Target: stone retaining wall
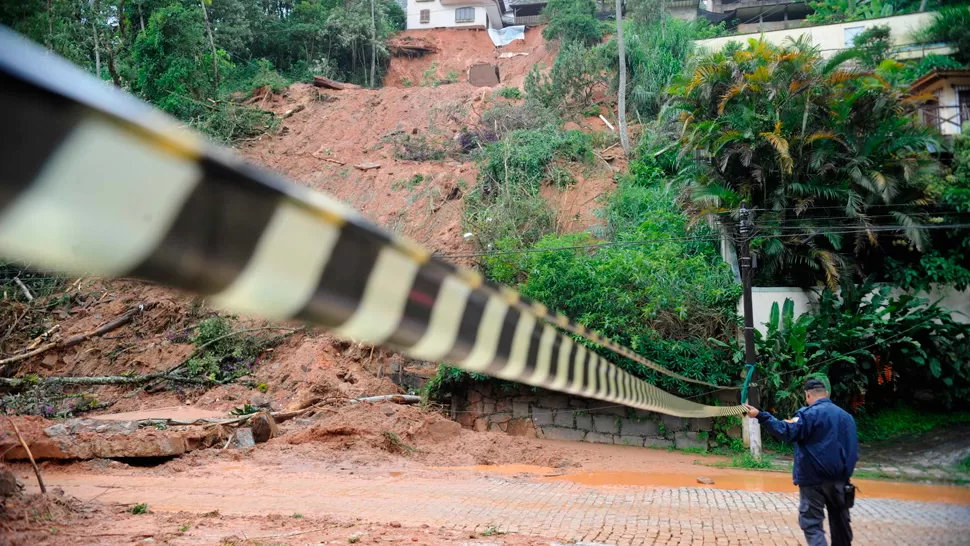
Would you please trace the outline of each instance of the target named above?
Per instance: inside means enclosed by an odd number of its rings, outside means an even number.
[[[634,409],[619,405],[520,386],[509,390],[488,383],[474,384],[453,396],[457,421],[465,427],[480,431],[500,431],[512,435],[550,439],[661,448],[674,447],[679,449],[694,448],[707,449],[712,446],[713,420],[709,418],[699,419],[687,419]],[[740,438],[740,428],[729,432]]]

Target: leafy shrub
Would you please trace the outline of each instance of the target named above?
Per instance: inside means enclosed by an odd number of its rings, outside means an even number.
[[[600,25],[595,16],[598,9],[594,0],[550,0],[540,13],[547,23],[543,31],[543,37],[547,40],[561,40],[565,44],[573,43],[583,46],[591,46],[598,42],[602,37]]]
[[[548,179],[549,168],[554,159],[560,159],[568,161],[589,161],[592,157],[592,150],[588,136],[578,131],[560,131],[552,126],[539,129],[514,131],[502,140],[487,146],[480,160],[479,178],[486,196],[508,185],[521,185],[533,193],[538,191],[540,183]]]
[[[964,65],[952,57],[943,55],[933,54],[929,54],[916,61],[912,61],[904,64],[900,75],[903,82],[908,83],[912,82],[936,69],[957,69],[964,68]]]
[[[143,515],[148,513],[148,504],[144,503],[134,505],[129,508],[128,512],[134,515]]]
[[[223,79],[224,88],[236,91],[242,91],[248,94],[254,90],[264,86],[269,86],[274,93],[282,92],[293,82],[277,72],[270,61],[266,59],[258,59],[241,66],[237,66]]]
[[[529,99],[551,109],[581,111],[591,104],[596,88],[605,86],[601,74],[602,70],[600,58],[592,54],[580,45],[571,42],[563,45],[548,75],[544,74],[536,64],[525,77],[524,86]]]
[[[970,62],[970,6],[964,5],[946,7],[935,13],[932,23],[923,31],[930,40],[947,43],[956,50],[954,56],[957,61],[965,64]]]
[[[212,316],[201,321],[191,341],[195,348],[193,357],[185,364],[190,376],[202,377],[217,382],[228,382],[251,373],[258,364],[260,355],[267,349],[277,344],[281,338],[277,336],[233,332],[232,325],[226,318],[219,316]]]
[[[504,98],[515,100],[522,99],[524,96],[521,90],[517,87],[504,87],[498,91],[498,95]]]
[[[739,369],[732,359],[732,351],[724,341],[715,342],[708,339],[732,340],[736,323],[735,309],[740,292],[728,265],[722,261],[702,230],[688,236],[686,231],[687,219],[661,188],[641,188],[627,181],[622,183],[608,204],[606,216],[615,224],[617,242],[633,243],[583,251],[567,250],[488,256],[482,262],[490,276],[501,283],[518,284],[523,295],[542,302],[666,367],[688,376],[722,384],[730,384]],[[607,355],[618,365],[666,389],[683,394],[698,394],[698,388],[656,373],[630,361]],[[547,236],[532,247],[536,249],[551,249],[596,243],[588,233],[559,236]]]
[[[954,322],[949,311],[927,301],[907,294],[892,296],[890,287],[866,283],[858,287],[844,285],[840,294],[827,290],[822,293],[811,313],[794,318],[790,301],[786,301],[785,308],[780,315],[777,305],[773,306],[766,336],[758,338],[759,370],[763,378],[765,406],[788,416],[803,405],[801,387],[808,377],[820,377],[830,382],[833,400],[843,406],[855,410],[866,407],[873,410],[930,393],[938,406],[950,407],[964,402],[970,394],[970,367],[963,356],[970,352],[970,326]]]
[[[208,108],[199,108],[197,116],[191,118],[190,125],[217,141],[229,144],[242,139],[254,137],[275,129],[278,125],[280,120],[271,112],[228,102],[224,102]]]
[[[443,160],[451,153],[452,149],[449,145],[429,138],[421,135],[406,135],[398,139],[397,149],[395,151],[395,157],[399,159],[415,161],[430,161]]]

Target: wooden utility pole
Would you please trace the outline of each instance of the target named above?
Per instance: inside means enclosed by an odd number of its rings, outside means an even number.
[[[754,231],[754,212],[747,209],[746,204],[742,204],[739,213],[739,261],[743,290],[743,304],[744,324],[743,335],[745,347],[745,358],[746,370],[745,379],[741,394],[741,404],[748,403],[748,388],[754,374],[756,363],[753,317],[752,286],[753,267],[750,252],[750,241]],[[761,459],[761,443],[760,426],[756,419],[745,417],[748,443],[752,456]]]
[[[374,0],[371,0],[372,22],[372,58],[370,79],[372,88],[376,87],[375,83],[376,63],[376,26],[375,5]]]
[[[214,42],[213,35],[205,4],[206,0],[200,0],[200,4],[203,12],[205,25],[207,32],[211,50],[212,51],[214,71],[214,87],[218,90],[219,82],[218,59],[217,51]]]
[[[625,55],[625,47],[623,35],[622,18],[622,0],[616,0],[616,11],[619,69],[618,100],[618,124],[620,143],[625,155],[628,157],[630,152],[627,131],[625,103],[626,72]]]

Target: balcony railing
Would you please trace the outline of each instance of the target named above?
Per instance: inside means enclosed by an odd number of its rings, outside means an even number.
[[[929,104],[921,106],[919,110],[922,121],[928,126],[936,128],[942,134],[946,136],[961,134],[964,123],[970,121],[970,105],[966,104],[947,106]]]

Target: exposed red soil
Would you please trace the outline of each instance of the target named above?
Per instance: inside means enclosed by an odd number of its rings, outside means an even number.
[[[470,67],[482,63],[498,65],[500,73],[500,87],[522,87],[525,76],[535,63],[547,67],[552,67],[558,47],[543,40],[541,27],[526,28],[525,41],[518,40],[501,48],[496,48],[484,31],[451,29],[421,30],[409,30],[398,35],[401,40],[413,39],[435,43],[438,52],[412,58],[398,57],[393,59],[385,78],[385,87],[406,87],[405,80],[416,86],[422,83],[424,74],[436,62],[440,78],[453,71],[459,73],[463,82]]]
[[[144,514],[131,514],[128,506],[87,503],[55,493],[44,497],[33,495],[8,500],[6,507],[0,507],[0,546],[60,546],[67,544],[109,546],[163,544],[179,545],[184,544],[211,546],[263,546],[274,544],[380,543],[394,545],[442,546],[458,544],[479,545],[494,544],[494,540],[467,532],[428,526],[404,526],[399,523],[370,523],[355,519],[342,520],[328,517],[297,518],[290,514],[269,514],[261,516],[225,516],[216,511],[202,514],[193,512],[155,512],[150,510]],[[506,546],[547,546],[550,539],[510,535],[503,537],[502,544]]]

